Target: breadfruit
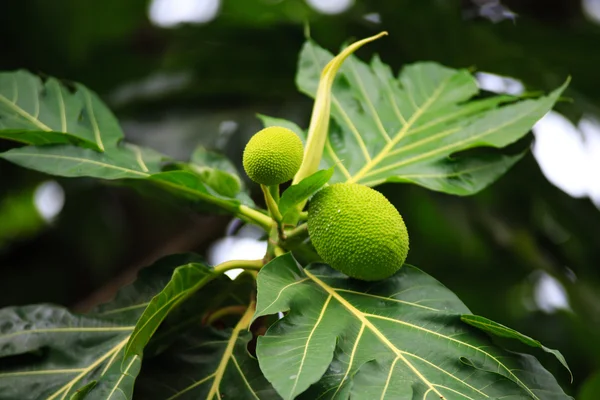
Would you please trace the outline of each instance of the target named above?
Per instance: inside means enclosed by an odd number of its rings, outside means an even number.
[[[372,281],[384,279],[392,275],[400,269],[406,259],[409,248],[408,232],[401,216],[394,206],[380,193],[364,185],[339,183],[327,187],[318,192],[311,200],[308,213],[308,230],[310,238],[319,256],[333,268],[351,277],[367,281]]]
[[[301,166],[303,158],[303,145],[301,140],[295,133],[288,129],[282,127],[273,126],[264,129],[256,133],[246,145],[243,155],[243,165],[246,172],[250,179],[257,183],[269,186],[283,183],[292,179]]]

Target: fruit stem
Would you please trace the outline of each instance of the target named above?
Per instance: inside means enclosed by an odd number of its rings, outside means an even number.
[[[271,192],[268,186],[261,184],[261,188],[263,192],[266,204],[269,211],[271,215],[279,225],[283,219],[281,214],[279,211],[278,205]]]
[[[279,230],[279,226],[273,225],[269,233],[269,238],[267,244],[267,250],[263,260],[263,264],[269,263],[272,259],[276,257],[275,251],[276,247],[278,247],[280,239],[278,238],[280,237]]]
[[[308,228],[307,223],[304,223],[291,230],[286,233],[285,244],[287,246],[297,244],[302,242],[308,238]]]
[[[268,187],[271,194],[277,204],[279,203],[280,197],[279,189],[279,185],[272,185]]]

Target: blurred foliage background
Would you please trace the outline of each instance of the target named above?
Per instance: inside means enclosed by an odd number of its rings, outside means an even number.
[[[312,102],[297,92],[294,84],[297,56],[305,37],[305,23],[309,21],[311,37],[334,52],[346,41],[387,30],[391,35],[358,52],[363,57],[376,52],[397,71],[405,63],[432,59],[446,65],[516,77],[531,91],[554,89],[570,74],[573,79],[567,95],[572,101],[561,102],[558,109],[576,123],[582,115],[600,116],[600,50],[600,2],[593,0],[505,0],[503,10],[497,1],[397,0],[171,0],[53,0],[4,0],[0,6],[0,70],[24,69],[80,82],[97,91],[117,114],[130,140],[150,147],[185,160],[197,144],[221,150],[240,164],[241,152],[248,137],[261,127],[255,113],[291,119],[306,128]],[[554,360],[538,355],[570,393],[581,399],[600,399],[600,286],[600,211],[588,198],[573,198],[547,181],[531,153],[494,186],[470,198],[452,197],[405,185],[387,185],[380,188],[404,215],[412,238],[409,260],[455,291],[472,310],[525,333],[564,353],[574,373],[574,383]],[[225,232],[227,218],[198,215],[121,186],[83,179],[73,180],[52,178],[0,161],[0,306],[41,302],[61,303],[83,311],[133,275],[136,269],[165,254],[190,250],[202,251]],[[167,26],[194,15],[200,21]],[[557,158],[556,162],[568,168],[569,160]],[[0,151],[13,145],[0,141]],[[48,206],[47,196],[54,198],[53,206]]]

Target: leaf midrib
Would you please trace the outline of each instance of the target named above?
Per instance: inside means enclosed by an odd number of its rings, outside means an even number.
[[[85,97],[85,101],[92,126],[93,131],[96,142],[101,152],[105,151],[99,128],[97,119],[96,119],[92,103],[91,97],[88,90],[84,87],[82,85],[78,85],[78,89],[82,91]]]
[[[113,395],[120,385],[122,381],[127,375],[133,364],[136,360],[138,356],[134,356],[124,371],[121,371],[121,374],[107,398],[107,400],[111,399]]]
[[[150,174],[114,165],[84,158],[78,157],[66,156],[50,154],[29,153],[23,152],[16,152],[14,153],[9,153],[10,157],[19,157],[26,156],[34,158],[36,157],[63,160],[75,161],[81,163],[87,163],[100,166],[105,168],[117,170],[130,173],[144,177],[149,177]],[[1,156],[7,153],[2,153]]]
[[[17,377],[33,375],[40,375],[63,374],[70,374],[80,372],[86,369],[84,368],[74,368],[70,369],[65,369],[43,370],[19,371],[16,372],[0,373],[0,379],[10,377]]]
[[[227,341],[227,344],[215,372],[205,377],[171,396],[166,400],[172,400],[193,389],[199,386],[206,381],[214,379],[206,399],[209,400],[219,395],[218,394],[222,379],[230,361],[232,361],[242,378],[247,388],[256,399],[260,400],[245,376],[233,354],[235,346],[241,332],[245,330],[250,325],[254,311],[254,303],[251,304],[232,331],[231,335]],[[215,344],[215,341],[210,342]]]
[[[301,375],[303,368],[308,352],[308,348],[311,340],[317,328],[322,320],[325,313],[330,302],[333,296],[330,294],[325,301],[322,307],[316,322],[308,336],[304,348],[303,355],[301,359],[299,367],[295,379],[294,384],[291,389],[288,398],[292,399]]]
[[[459,176],[488,169],[496,168],[496,164],[504,162],[501,158],[499,161],[485,163],[484,165],[479,166],[471,168],[465,169],[455,172],[448,173],[428,174],[404,174],[398,177],[404,179],[412,179],[435,178],[446,178],[459,177]],[[363,182],[364,185],[369,186],[375,186],[382,183],[387,180],[384,178]]]
[[[215,372],[215,377],[207,398],[207,400],[211,399],[216,395],[217,395],[225,372],[230,360],[232,358],[236,343],[241,332],[249,327],[253,315],[255,310],[255,304],[253,301],[249,306],[232,331],[232,334],[228,342],[219,364]],[[253,389],[248,385],[249,389],[254,396],[257,397]],[[245,381],[247,382],[240,368],[237,368]]]
[[[61,328],[46,328],[27,330],[16,332],[11,333],[0,336],[0,340],[4,340],[10,338],[21,335],[44,333],[58,333],[62,332],[67,333],[95,332],[104,332],[127,331],[132,331],[136,326],[113,326],[111,327],[83,327]]]
[[[388,154],[405,136],[411,128],[421,116],[439,97],[445,88],[450,78],[449,77],[442,81],[438,87],[427,100],[427,101],[420,106],[416,110],[389,143],[387,143],[377,156],[363,166],[352,178],[347,181],[347,183],[356,183],[381,161],[386,158]]]
[[[36,126],[40,129],[44,131],[52,131],[52,129],[40,121],[8,99],[4,95],[0,94],[0,102],[4,103],[18,114]]]
[[[9,153],[10,157],[36,157],[72,161],[97,165],[104,168],[117,170],[137,175],[143,178],[150,178],[154,174],[139,171],[115,165],[79,157],[66,156],[60,155],[18,152],[13,153]],[[154,182],[174,188],[180,191],[192,194],[202,200],[219,206],[230,211],[235,211],[236,207],[229,204],[229,201],[239,201],[235,199],[227,200],[223,199],[203,193],[189,187],[162,179],[157,179],[152,181]],[[147,167],[144,165],[140,164],[141,154],[141,152],[137,154],[137,160],[141,168]],[[4,153],[3,152],[0,156],[1,158]],[[203,181],[202,185],[206,185]],[[141,161],[143,163],[143,158]]]

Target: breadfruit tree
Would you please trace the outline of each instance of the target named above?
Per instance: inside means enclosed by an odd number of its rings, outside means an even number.
[[[300,90],[314,98],[313,114],[306,130],[289,121],[261,115],[265,128],[248,141],[242,160],[247,175],[262,188],[266,210],[253,203],[240,176],[224,157],[201,148],[202,157],[181,163],[153,150],[127,142],[116,119],[95,93],[80,84],[68,85],[54,78],[42,78],[25,71],[0,73],[0,137],[20,144],[0,154],[0,158],[20,166],[62,177],[87,177],[150,186],[202,212],[224,212],[264,229],[268,244],[263,260],[231,260],[212,267],[196,254],[172,255],[143,270],[134,283],[122,288],[114,300],[82,315],[48,304],[0,309],[0,362],[0,399],[312,399],[569,399],[555,378],[534,356],[546,353],[570,371],[562,354],[515,330],[474,314],[448,288],[426,273],[428,266],[410,266],[409,232],[402,218],[413,210],[397,210],[375,187],[386,182],[412,184],[453,195],[472,195],[494,182],[525,154],[505,149],[525,136],[534,124],[553,107],[567,83],[545,96],[523,98],[504,95],[482,96],[471,72],[427,62],[404,66],[398,76],[376,56],[368,64],[352,55],[357,49],[385,33],[350,44],[335,57],[309,39],[301,50],[297,83]],[[232,280],[223,273],[238,268],[245,272]],[[280,185],[291,180],[285,191]]]

